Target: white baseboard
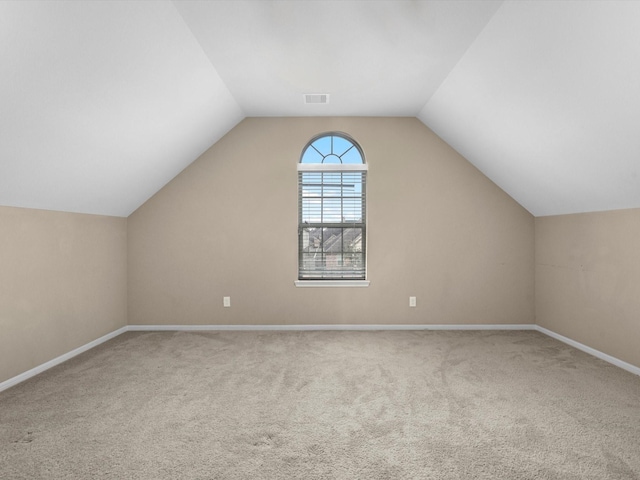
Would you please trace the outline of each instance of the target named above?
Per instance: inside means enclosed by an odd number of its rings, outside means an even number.
[[[123,333],[130,331],[377,331],[408,330],[421,331],[427,330],[474,331],[487,330],[500,331],[531,330],[540,332],[587,353],[632,373],[640,376],[640,368],[592,348],[540,326],[532,324],[453,324],[435,325],[415,324],[393,325],[386,324],[376,325],[369,324],[365,325],[353,324],[346,325],[322,324],[320,325],[129,325],[123,327],[25,372],[0,383],[0,392],[26,380],[109,340]]]
[[[636,375],[640,376],[640,367],[635,366],[626,362],[576,341],[540,326],[536,325],[536,330],[542,333],[569,345],[591,355],[632,373]]]
[[[536,326],[532,324],[449,324],[439,325],[417,324],[328,324],[303,325],[296,325],[128,325],[128,331],[332,331],[380,331],[403,330],[536,330]]]
[[[128,327],[125,326],[88,343],[40,365],[25,372],[0,383],[0,392],[5,390],[34,376],[39,374],[70,359],[103,343],[127,331]]]

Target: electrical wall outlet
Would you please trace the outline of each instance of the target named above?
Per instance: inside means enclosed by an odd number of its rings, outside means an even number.
[[[409,306],[412,307],[416,307],[416,297],[414,296],[410,296],[409,299]]]
[[[223,296],[223,306],[226,307],[230,307],[231,305],[230,297],[229,296],[225,296],[224,298]]]

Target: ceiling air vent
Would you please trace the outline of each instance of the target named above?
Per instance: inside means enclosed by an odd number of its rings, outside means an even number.
[[[304,99],[304,103],[307,104],[327,104],[329,101],[329,94],[305,94],[303,95]]]

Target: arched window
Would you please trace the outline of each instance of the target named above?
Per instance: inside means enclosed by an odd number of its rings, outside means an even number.
[[[352,138],[343,133],[331,132],[314,137],[304,148],[298,166],[298,251],[299,255],[298,286],[306,286],[305,282],[320,286],[338,285],[365,286],[369,282],[357,282],[366,280],[366,181],[367,167],[362,149]]]

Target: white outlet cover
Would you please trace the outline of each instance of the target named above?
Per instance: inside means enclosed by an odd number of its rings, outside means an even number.
[[[416,297],[412,296],[410,297],[409,298],[409,306],[412,307],[416,307]]]
[[[223,296],[223,306],[226,307],[230,307],[230,298],[229,296],[225,296],[224,298]]]

